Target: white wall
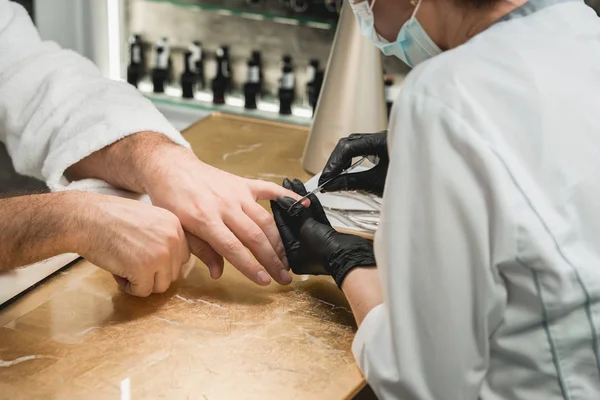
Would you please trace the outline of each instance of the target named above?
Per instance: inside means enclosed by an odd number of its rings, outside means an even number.
[[[124,32],[123,26],[124,22],[123,7],[124,0],[35,0],[35,13],[36,23],[42,39],[55,41],[63,47],[74,50],[95,62],[105,76],[109,76],[110,71],[109,56],[109,30],[108,7],[109,3],[117,4],[119,9],[119,26],[120,32]],[[126,55],[126,38],[122,34],[118,41],[121,45],[119,54]]]

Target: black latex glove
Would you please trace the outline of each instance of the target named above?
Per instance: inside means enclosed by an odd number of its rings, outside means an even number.
[[[373,156],[378,157],[379,161],[377,165],[371,169],[363,172],[345,174],[335,179],[324,187],[324,191],[329,192],[349,190],[363,190],[377,195],[382,196],[384,189],[389,163],[389,158],[387,150],[387,131],[373,134],[353,134],[339,141],[327,162],[319,181],[320,185],[350,167],[354,157]]]
[[[307,209],[299,204],[288,212],[295,200],[288,197],[283,197],[271,202],[274,217],[283,242],[290,267],[295,274],[324,275],[331,275],[340,288],[343,281],[349,271],[356,267],[372,267],[376,266],[372,243],[358,236],[339,233],[332,228],[319,201],[316,196],[310,195],[311,206]],[[307,193],[303,183],[296,179],[292,183],[286,178],[283,183],[284,187],[295,192],[304,197]],[[297,206],[303,210],[296,210]]]

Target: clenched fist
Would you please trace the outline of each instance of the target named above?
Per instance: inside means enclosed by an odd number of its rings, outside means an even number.
[[[136,296],[146,297],[152,293],[161,293],[166,291],[172,282],[179,277],[181,266],[189,260],[190,254],[185,234],[177,217],[167,210],[136,201],[89,193],[78,193],[72,201],[74,207],[72,215],[76,216],[79,230],[82,234],[77,244],[77,252],[94,264],[112,273],[119,284],[126,292]]]

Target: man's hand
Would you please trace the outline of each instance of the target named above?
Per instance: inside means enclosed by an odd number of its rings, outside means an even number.
[[[271,183],[241,178],[207,165],[198,160],[193,153],[182,154],[180,147],[172,149],[172,155],[164,154],[165,160],[177,160],[175,165],[157,176],[154,182],[146,188],[154,205],[168,209],[178,216],[185,230],[200,240],[196,240],[192,252],[208,265],[212,277],[216,279],[221,276],[223,269],[223,256],[249,279],[261,285],[266,285],[270,283],[269,275],[282,284],[289,284],[293,278],[289,273],[283,245],[271,214],[255,201],[275,198],[282,194],[290,194],[287,190]],[[247,252],[244,245],[255,255],[257,261]]]
[[[340,288],[348,272],[357,267],[372,267],[376,266],[372,243],[358,236],[339,233],[331,227],[317,198],[311,195],[311,206],[307,209],[299,205],[295,205],[299,210],[292,210],[288,212],[294,203],[294,199],[285,197],[271,203],[278,228],[284,241],[292,270],[297,273],[319,275],[327,273],[332,276]],[[295,179],[293,183],[286,179],[283,184],[301,196],[306,195],[306,190],[301,181]]]
[[[338,175],[344,170],[350,167],[353,157],[374,156],[378,158],[378,164],[370,170],[362,172],[345,174],[338,177],[328,184],[323,190],[327,192],[332,192],[346,190],[363,190],[381,196],[383,193],[389,165],[389,158],[387,150],[387,132],[382,132],[373,134],[354,134],[339,141],[327,162],[319,181],[319,185]]]
[[[0,232],[0,270],[14,268],[43,260],[62,253],[78,253],[100,267],[112,273],[123,289],[130,294],[144,297],[154,293],[164,292],[179,276],[182,264],[188,261],[190,255],[185,235],[176,216],[166,210],[142,203],[110,196],[81,192],[63,192],[14,198],[0,200],[0,218],[3,222]]]
[[[169,211],[143,203],[116,197],[85,193],[73,193],[72,207],[69,213],[75,221],[74,229],[83,233],[78,241],[75,251],[99,267],[111,272],[124,291],[136,296],[145,297],[153,293],[164,293],[179,276],[182,265],[189,260],[190,254],[185,234],[177,217]]]
[[[266,182],[241,178],[204,164],[189,150],[174,144],[161,135],[151,132],[141,132],[126,138],[95,153],[71,167],[67,172],[70,179],[97,178],[102,179],[118,187],[149,195],[154,205],[167,209],[178,217],[185,231],[189,233],[188,238],[192,252],[208,265],[212,277],[216,279],[221,276],[223,269],[223,257],[250,279],[259,284],[266,285],[271,281],[269,275],[282,284],[289,284],[292,279],[289,273],[283,245],[272,216],[255,201],[263,199],[272,200],[282,196],[289,196],[298,199],[298,195],[275,184]],[[258,262],[246,251],[245,246],[253,253]]]

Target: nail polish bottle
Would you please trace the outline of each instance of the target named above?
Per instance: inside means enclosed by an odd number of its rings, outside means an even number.
[[[320,95],[324,79],[324,70],[317,70],[315,77],[313,88],[313,93],[309,101],[310,104],[313,110],[313,116],[314,116]]]
[[[197,79],[195,72],[195,61],[193,57],[193,53],[191,51],[187,51],[184,55],[184,71],[180,78],[180,82],[182,90],[182,98],[193,99],[196,85]]]
[[[260,77],[259,68],[255,60],[251,59],[248,62],[248,74],[247,81],[244,86],[245,108],[251,110],[257,109],[257,98],[260,92]]]
[[[144,68],[143,45],[140,35],[134,34],[129,38],[130,62],[127,68],[127,82],[136,87],[138,86],[138,84],[144,73]]]
[[[226,80],[226,92],[230,92],[232,88],[232,74],[230,58],[229,51],[229,46],[223,44],[217,52],[221,51],[220,52],[222,56],[223,70]]]
[[[228,79],[227,78],[227,63],[224,58],[221,49],[217,49],[217,56],[216,61],[217,67],[217,71],[216,75],[212,81],[213,100],[213,104],[218,105],[225,104],[225,94],[227,90]]]
[[[293,74],[294,69],[293,60],[291,56],[289,55],[283,55],[281,65],[282,69],[282,76],[281,80],[287,74],[283,72],[284,69],[288,68],[291,72],[291,80],[293,85],[292,90],[292,103],[295,101],[296,97],[296,87],[295,78]]]
[[[307,68],[307,77],[306,94],[306,98],[309,104],[309,105],[313,106],[310,101],[312,97],[314,97],[313,93],[315,89],[315,80],[316,74],[319,69],[320,64],[319,60],[315,59],[311,59]]]
[[[294,101],[294,97],[295,77],[294,78],[292,67],[286,64],[282,69],[282,76],[280,82],[279,92],[280,108],[279,113],[282,115],[288,115],[292,114],[292,105]]]
[[[200,41],[195,41],[189,46],[189,50],[192,54],[192,58],[191,62],[194,66],[193,71],[195,73],[197,80],[197,85],[198,89],[203,89],[206,87],[205,72],[205,67],[204,52]]]
[[[263,96],[265,92],[264,89],[264,77],[263,73],[262,56],[260,51],[253,51],[251,57],[251,58],[255,63],[258,68],[259,74],[259,95]]]
[[[283,55],[282,58],[282,62],[281,67],[289,66],[290,67],[293,69],[293,60],[291,56],[289,55]]]
[[[166,83],[170,81],[170,69],[173,67],[170,59],[170,50],[166,38],[162,38],[155,43],[155,66],[151,74],[155,93],[163,93]]]

